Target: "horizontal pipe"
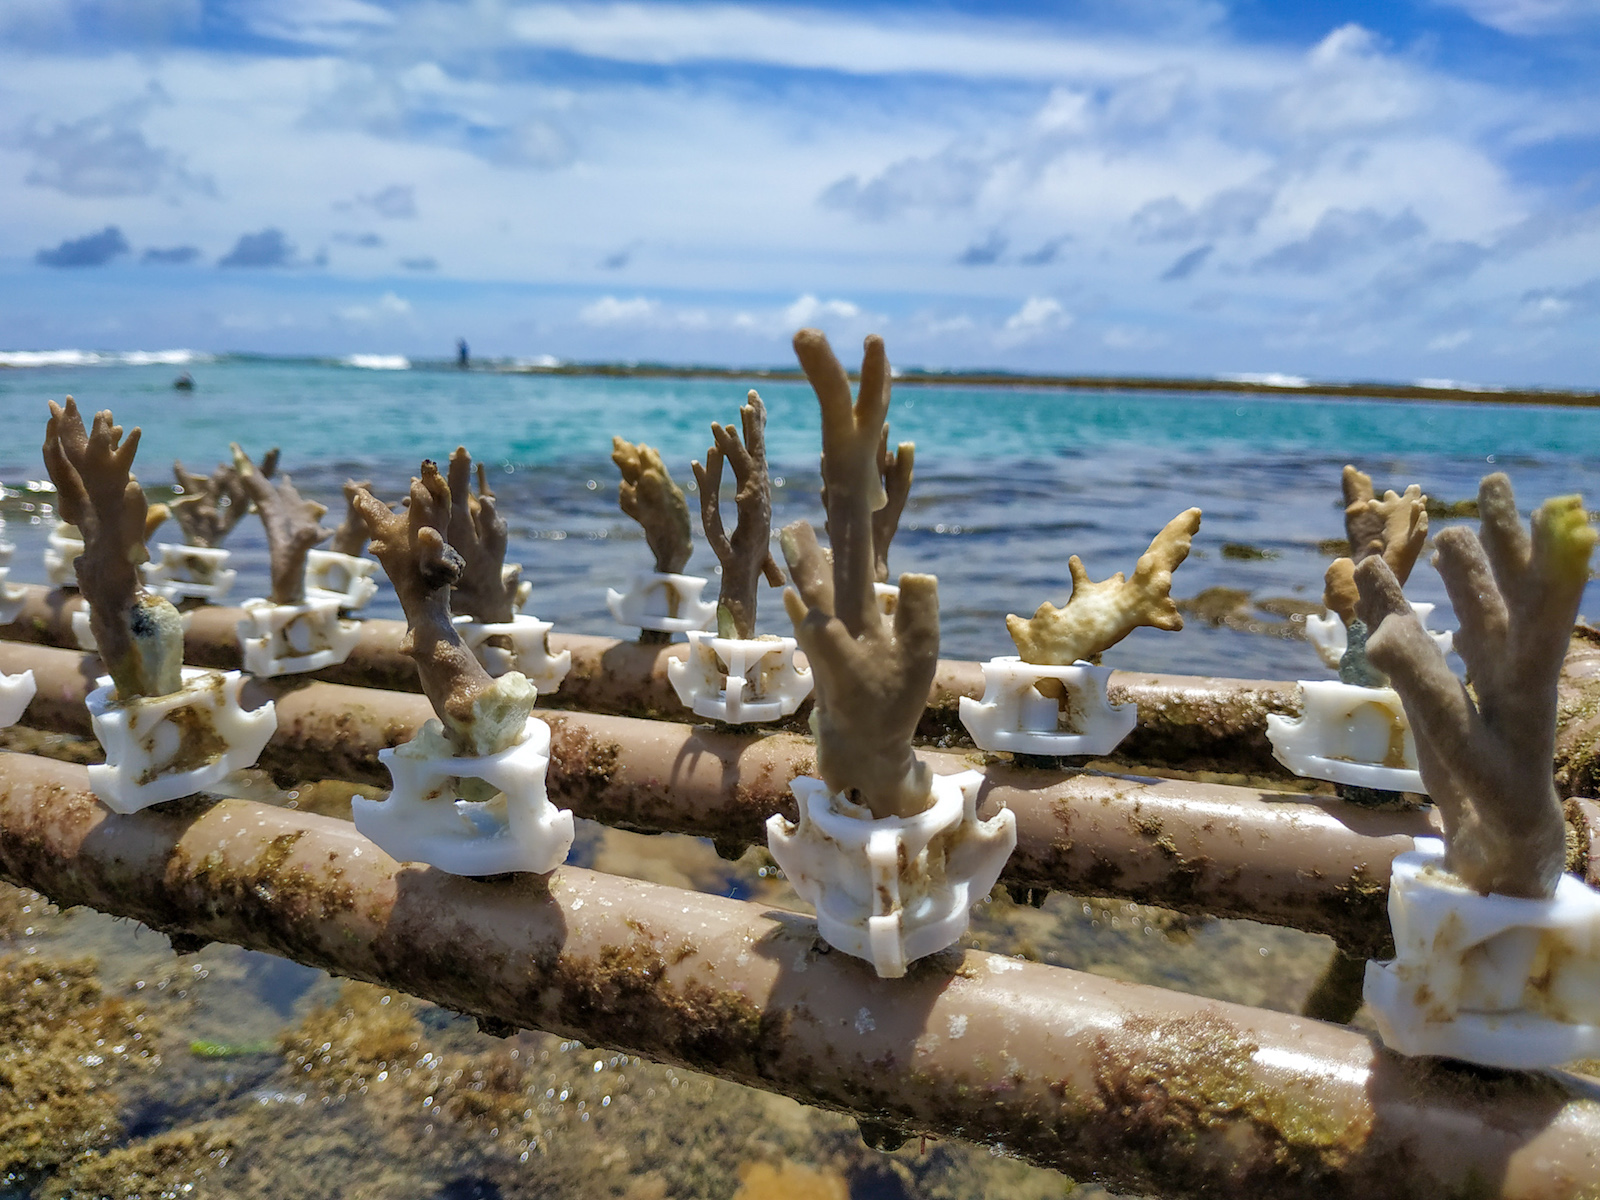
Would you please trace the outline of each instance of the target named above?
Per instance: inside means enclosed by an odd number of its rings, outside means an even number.
[[[1019,841],[1002,878],[1017,887],[1123,898],[1199,915],[1248,918],[1333,936],[1350,954],[1380,954],[1390,944],[1386,907],[1391,859],[1412,847],[1413,837],[1436,835],[1429,810],[1375,811],[1328,797],[994,762],[985,764],[979,814],[1007,807],[1016,814]],[[730,857],[765,839],[765,822],[775,811],[796,817],[788,782],[813,770],[814,746],[793,733],[754,734],[588,713],[543,711],[552,729],[550,797],[582,817],[642,832],[675,832],[711,838]],[[422,696],[329,684],[254,679],[243,693],[248,707],[275,698],[279,725],[260,762],[285,781],[346,779],[388,786],[377,750],[404,742],[432,713]],[[24,720],[33,727],[88,736],[90,730],[83,700],[100,668],[94,657],[24,643],[0,642],[0,672],[34,671],[38,690]],[[936,773],[951,774],[973,768],[973,756],[925,750],[922,755]]]
[[[529,1028],[666,1061],[900,1130],[991,1143],[1035,1163],[1118,1189],[1181,1196],[1371,1198],[1464,1195],[1542,1200],[1600,1192],[1600,1092],[1573,1076],[1495,1072],[1393,1055],[1343,1027],[971,951],[951,951],[919,963],[905,979],[879,980],[866,964],[820,945],[809,917],[565,866],[552,875],[473,880],[394,862],[341,821],[232,799],[183,801],[118,817],[94,801],[80,766],[0,754],[0,876],[66,905],[85,905],[188,938],[228,942],[404,991],[501,1027]]]
[[[1268,713],[1299,714],[1300,702],[1295,683],[1115,671],[1107,690],[1112,703],[1138,703],[1139,725],[1117,751],[1122,760],[1282,775],[1265,735]],[[572,652],[572,668],[558,691],[548,698],[552,706],[629,716],[674,719],[688,715],[667,678],[667,660],[687,654],[685,645],[648,645],[586,635],[551,633],[552,650]],[[361,639],[345,662],[315,673],[318,680],[399,691],[418,691],[415,664],[399,650],[406,630],[403,622],[370,618],[361,622]],[[984,687],[980,663],[941,659],[917,735],[924,742],[971,747],[971,740],[958,718],[961,697],[981,697]],[[0,638],[76,649],[69,616],[85,604],[77,592],[27,585],[23,609],[10,625],[0,625]],[[242,611],[217,605],[195,608],[186,638],[186,663],[233,670],[242,664],[235,628]],[[804,732],[810,709],[809,700],[780,727]]]

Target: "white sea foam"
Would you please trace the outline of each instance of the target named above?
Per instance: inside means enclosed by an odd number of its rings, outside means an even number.
[[[549,354],[541,354],[536,356],[518,357],[513,359],[513,365],[517,367],[551,369],[563,366],[563,360]]]
[[[1310,381],[1304,377],[1275,372],[1249,373],[1226,374],[1218,376],[1219,380],[1229,382],[1255,384],[1289,388],[1306,388],[1311,386]]]
[[[111,365],[180,365],[211,360],[211,355],[185,349],[150,351],[99,352],[74,349],[36,351],[0,351],[0,367],[20,368],[45,367]]]
[[[409,359],[401,355],[353,354],[341,359],[342,365],[355,368],[375,370],[408,370],[411,366]]]
[[[1414,386],[1435,390],[1452,390],[1472,392],[1496,392],[1508,390],[1502,386],[1486,385],[1441,378],[1422,378],[1414,381]]]

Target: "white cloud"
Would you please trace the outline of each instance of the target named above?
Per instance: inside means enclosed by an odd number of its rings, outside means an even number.
[[[1600,3],[1595,0],[1439,0],[1444,4],[1462,9],[1475,20],[1485,25],[1513,35],[1537,35],[1558,32],[1600,19]]]
[[[579,319],[587,324],[597,326],[654,324],[661,313],[661,305],[656,301],[641,297],[623,300],[607,294],[579,310]]]
[[[1020,308],[1006,319],[996,341],[1000,346],[1014,346],[1049,333],[1062,331],[1074,324],[1074,318],[1056,298],[1048,296],[1031,296],[1023,303]]]
[[[861,317],[862,311],[858,305],[845,300],[833,299],[824,301],[809,293],[800,297],[783,311],[783,324],[798,328],[816,324],[825,320],[851,321]]]
[[[337,314],[341,320],[354,324],[379,324],[413,316],[412,303],[390,291],[384,293],[372,303],[347,306],[339,309]]]

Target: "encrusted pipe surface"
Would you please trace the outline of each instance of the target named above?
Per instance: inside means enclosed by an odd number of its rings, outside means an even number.
[[[980,798],[980,815],[987,818],[1004,805],[1017,814],[1018,844],[1002,879],[1025,887],[1125,898],[1196,914],[1247,918],[1332,935],[1349,954],[1381,954],[1388,945],[1387,888],[1391,860],[1418,836],[1436,836],[1428,811],[1379,812],[1335,799],[1183,781],[990,764]],[[646,832],[677,832],[712,838],[730,856],[765,840],[765,820],[776,811],[797,817],[788,781],[813,770],[813,744],[791,733],[758,734],[586,713],[545,711],[552,733],[548,791],[554,802],[601,823]],[[319,683],[252,681],[244,691],[247,706],[271,696],[277,705],[278,729],[260,762],[286,780],[333,778],[388,785],[377,751],[406,741],[432,713],[422,696]],[[99,666],[90,655],[0,641],[0,672],[34,671],[39,690],[23,721],[35,727],[80,734],[90,732],[82,701]],[[928,751],[922,753],[936,774],[955,774],[975,765],[972,755]]]
[[[950,951],[918,963],[905,979],[879,980],[868,965],[820,945],[811,919],[767,907],[574,869],[477,881],[394,862],[342,821],[235,800],[178,801],[126,817],[112,815],[89,794],[83,767],[0,754],[0,876],[68,905],[83,904],[193,938],[225,941],[402,990],[452,1009],[681,1065],[902,1130],[988,1142],[1035,1163],[1122,1190],[1178,1196],[1373,1198],[1454,1195],[1552,1200],[1600,1191],[1600,1091],[1575,1076],[1502,1072],[1396,1057],[1347,1028],[975,952]]]
[[[1118,750],[1125,760],[1282,775],[1266,737],[1266,714],[1299,715],[1300,705],[1295,683],[1116,671],[1111,677],[1107,694],[1113,703],[1137,702],[1140,723]],[[572,667],[558,691],[547,699],[551,705],[619,715],[673,719],[687,715],[667,677],[667,660],[687,653],[684,645],[650,645],[593,636],[551,633],[552,652],[571,651]],[[401,691],[418,691],[415,663],[399,651],[406,630],[403,622],[370,618],[361,622],[361,639],[345,662],[314,673],[318,680]],[[920,741],[970,747],[958,710],[962,696],[981,697],[984,687],[980,663],[941,659],[917,735]],[[77,593],[31,585],[17,620],[0,628],[0,638],[75,649],[69,614],[83,604]],[[204,605],[194,611],[186,637],[186,663],[233,670],[242,664],[235,629],[241,610]],[[796,732],[807,730],[810,701],[779,725]]]

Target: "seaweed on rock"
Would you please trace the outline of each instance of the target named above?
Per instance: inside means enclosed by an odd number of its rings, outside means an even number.
[[[784,528],[780,540],[795,585],[784,593],[785,606],[814,675],[816,702],[811,721],[817,744],[817,771],[829,788],[867,807],[877,817],[913,815],[928,807],[933,773],[912,751],[911,740],[926,703],[937,662],[939,631],[937,579],[931,575],[905,574],[892,626],[880,615],[873,592],[876,569],[872,514],[887,503],[878,457],[890,398],[890,370],[881,337],[866,338],[858,400],[852,401],[849,378],[820,331],[805,328],[794,337],[795,351],[821,405],[824,477],[832,556],[821,548],[809,523],[801,521]]]
[[[707,541],[723,567],[717,613],[718,634],[725,638],[754,638],[758,588],[763,576],[772,587],[782,585],[783,575],[769,549],[771,522],[771,489],[764,444],[766,409],[756,390],[751,390],[740,411],[743,435],[731,425],[711,424],[714,445],[708,449],[705,464],[691,463],[699,491],[702,522]],[[731,465],[736,487],[735,500],[739,520],[731,537],[725,530],[720,511],[720,492],[724,459]]]
[[[1371,631],[1366,644],[1371,662],[1389,675],[1402,700],[1416,741],[1420,773],[1444,820],[1447,867],[1478,892],[1537,898],[1552,896],[1566,859],[1565,823],[1552,780],[1558,678],[1589,572],[1588,563],[1596,537],[1578,496],[1549,499],[1533,514],[1531,534],[1520,521],[1509,479],[1497,472],[1480,482],[1481,531],[1455,527],[1438,534],[1433,562],[1442,576],[1460,624],[1454,646],[1467,668],[1467,684],[1457,679],[1403,596],[1400,578],[1386,555],[1371,553],[1356,567],[1357,615]]]
[[[75,562],[80,591],[89,604],[90,622],[102,660],[112,678],[119,701],[173,694],[182,688],[183,633],[178,612],[170,602],[145,589],[138,568],[149,557],[145,544],[151,509],[131,469],[142,433],[137,427],[125,438],[108,410],[95,414],[92,431],[87,430],[71,396],[63,407],[51,402],[43,455],[48,472],[57,489],[60,518],[79,528],[85,549]]]

